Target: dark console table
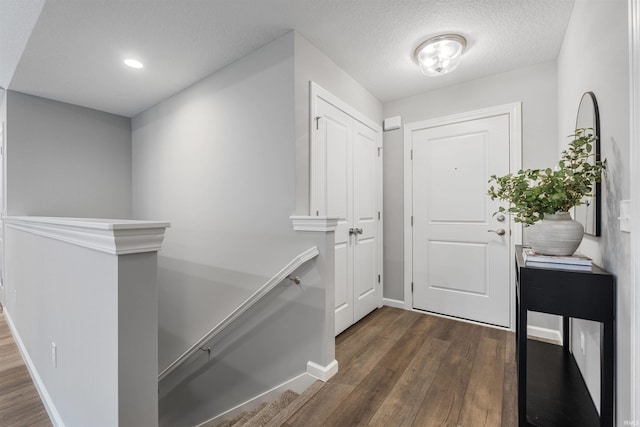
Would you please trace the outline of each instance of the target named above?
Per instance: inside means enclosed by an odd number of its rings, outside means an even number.
[[[614,279],[612,275],[594,265],[592,271],[576,271],[531,267],[525,266],[521,246],[516,246],[516,350],[518,385],[518,414],[520,427],[535,426],[594,426],[613,427],[614,409],[615,317],[616,300]],[[601,323],[601,389],[600,418],[598,415],[570,349],[570,318],[585,319]],[[563,316],[563,347],[527,339],[527,310]]]

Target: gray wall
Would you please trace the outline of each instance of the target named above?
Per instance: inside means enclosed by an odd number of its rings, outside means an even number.
[[[129,218],[131,214],[131,134],[130,119],[73,105],[32,96],[8,90],[7,97],[7,171],[7,214],[14,215],[59,216],[113,218]]]
[[[252,293],[302,251],[318,243],[315,237],[295,233],[290,218],[295,209],[294,80],[294,36],[291,32],[133,118],[133,210],[136,218],[164,218],[171,222],[159,259],[159,369],[165,367],[235,309]],[[334,353],[327,355],[325,284],[333,284],[315,261],[312,268],[319,269],[303,286],[278,288],[233,327],[215,347],[215,361],[201,375],[187,381],[160,402],[161,424],[182,425],[205,420],[304,372],[308,360],[325,365]],[[331,248],[321,247],[322,258]]]
[[[567,140],[565,136],[573,132],[579,101],[584,91],[594,91],[599,105],[601,122],[601,152],[608,165],[605,179],[602,185],[602,236],[598,238],[586,236],[580,250],[616,276],[617,286],[617,419],[616,426],[630,419],[631,360],[630,306],[632,302],[630,285],[630,234],[619,231],[619,201],[630,198],[629,95],[627,1],[577,0],[558,60],[558,101],[560,149],[564,149]],[[576,320],[573,324],[573,342],[574,354],[597,405],[600,399],[599,380],[599,324]],[[580,332],[584,332],[586,340],[586,356],[581,355],[579,340]]]
[[[296,152],[296,213],[300,215],[309,215],[310,138],[309,127],[309,83],[313,81],[367,117],[378,123],[382,124],[382,103],[350,76],[341,69],[325,54],[314,46],[298,33],[294,33],[295,51],[295,130]]]
[[[160,309],[160,369],[164,367],[236,307],[259,286],[269,267],[255,258],[272,241],[287,240],[295,236],[289,217],[294,209],[293,84],[293,39],[290,35],[272,43],[216,73],[182,92],[133,118],[133,183],[134,217],[139,218],[167,218],[172,224],[166,235],[159,263]],[[293,253],[272,257],[273,250],[263,256],[280,263],[274,272],[288,262]]]
[[[32,372],[57,425],[76,426],[113,426],[154,425],[157,421],[157,384],[154,358],[156,321],[155,286],[156,252],[118,256],[12,228],[6,226],[6,282],[8,299],[5,313],[15,326],[16,338],[26,352]],[[52,363],[52,342],[57,345],[57,366]]]
[[[401,116],[403,124],[515,102],[522,102],[523,148],[523,167],[547,167],[557,162],[557,117],[556,62],[549,62],[433,91],[384,104],[384,117]],[[385,280],[384,297],[404,301],[404,291],[403,208],[404,204],[403,131],[399,130],[384,132],[384,262]],[[557,328],[557,322],[535,319],[531,321],[539,326]]]

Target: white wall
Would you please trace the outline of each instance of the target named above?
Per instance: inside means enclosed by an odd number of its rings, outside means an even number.
[[[557,162],[557,113],[556,62],[549,62],[440,89],[384,104],[384,117],[401,116],[403,124],[516,102],[522,102],[523,147],[523,167],[547,167]],[[403,205],[403,130],[384,132],[384,242],[385,298],[404,301]],[[557,322],[541,315],[532,314],[531,323],[542,327],[558,329]]]
[[[247,297],[298,254],[317,243],[316,238],[295,233],[289,216],[295,212],[296,160],[294,138],[294,36],[291,32],[133,118],[133,210],[136,218],[165,218],[171,222],[159,259],[159,369],[165,367],[241,304]],[[317,277],[301,288],[286,287],[275,291],[249,315],[232,327],[232,331],[244,334],[241,343],[229,332],[216,348],[216,360],[201,377],[190,379],[174,393],[161,401],[161,424],[172,425],[202,421],[305,371],[307,360],[325,365],[334,355],[323,328],[326,323],[325,286],[334,282],[319,272]],[[322,247],[320,256],[328,256],[326,248]]]
[[[382,123],[382,103],[350,76],[336,65],[333,61],[298,33],[294,33],[295,51],[295,130],[296,152],[296,214],[305,215],[309,214],[310,139],[309,118],[309,83],[313,81],[364,115],[377,123]]]
[[[564,149],[567,140],[565,136],[573,132],[578,105],[584,91],[594,91],[599,105],[601,124],[601,156],[607,159],[607,169],[602,188],[602,237],[586,236],[579,250],[591,257],[601,266],[615,275],[617,286],[617,420],[616,425],[622,425],[625,420],[630,420],[631,363],[630,358],[630,305],[632,301],[630,285],[630,235],[620,231],[617,219],[619,215],[619,202],[630,197],[629,93],[627,1],[595,0],[577,0],[575,5],[558,60],[558,85],[559,149]],[[575,320],[573,324],[573,346],[575,356],[598,408],[600,399],[599,378],[599,323]],[[586,339],[586,355],[580,354],[580,332],[584,332]]]
[[[6,149],[7,211],[8,215],[27,215],[114,218],[129,218],[131,214],[131,136],[130,119],[73,105],[32,96],[8,90],[7,97],[7,145]]]

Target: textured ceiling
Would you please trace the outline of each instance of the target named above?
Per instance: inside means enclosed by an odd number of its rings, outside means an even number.
[[[128,0],[48,0],[17,66],[10,89],[128,116],[138,113],[294,28],[383,102],[397,99],[445,86],[533,64],[556,59],[573,5],[573,0]],[[423,77],[411,57],[412,50],[424,39],[445,32],[458,32],[470,41],[460,66],[454,73],[436,78]],[[129,56],[139,57],[146,65],[143,70],[128,69],[122,65],[122,59]],[[17,2],[34,0],[0,0]]]

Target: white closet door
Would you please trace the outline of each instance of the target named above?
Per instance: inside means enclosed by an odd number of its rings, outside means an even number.
[[[335,319],[336,331],[342,331],[354,323],[353,309],[353,251],[351,247],[351,236],[349,232],[353,215],[353,177],[351,172],[352,156],[352,140],[353,136],[351,118],[346,114],[324,100],[319,100],[317,107],[317,115],[323,119],[317,121],[315,136],[317,160],[325,164],[317,171],[325,177],[319,180],[316,193],[322,202],[316,205],[316,211],[324,215],[339,218],[338,225],[335,235]]]
[[[344,106],[338,101],[312,95],[314,106],[314,119],[312,127],[312,192],[311,209],[314,214],[340,218],[335,235],[335,333],[338,334],[381,305],[382,299],[381,279],[382,269],[381,219],[380,215],[382,186],[381,132],[366,125],[345,111]]]
[[[354,212],[353,221],[354,227],[357,231],[353,238],[354,266],[354,323],[359,320],[379,306],[380,300],[377,290],[378,276],[377,260],[378,256],[378,207],[381,203],[378,199],[378,180],[381,173],[381,158],[379,154],[378,134],[368,127],[359,122],[354,120],[353,144],[354,158],[353,166],[354,188]]]

